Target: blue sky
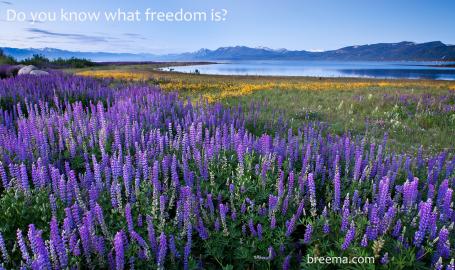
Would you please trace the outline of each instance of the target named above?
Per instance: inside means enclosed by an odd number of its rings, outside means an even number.
[[[202,48],[214,49],[223,46],[242,45],[258,47],[316,50],[328,50],[350,45],[384,42],[412,41],[421,42],[438,40],[450,44],[455,44],[455,1],[451,0],[282,0],[141,0],[134,1],[116,0],[43,0],[39,1],[25,0],[0,0],[0,46],[34,48],[51,47],[71,50],[90,51],[169,53],[192,51]],[[177,11],[181,8],[186,11],[205,11],[227,9],[226,21],[218,22],[123,22],[108,22],[104,21],[79,23],[71,22],[45,22],[33,24],[29,22],[7,21],[7,10],[23,11],[29,16],[30,12],[49,11],[60,13],[62,8],[68,11],[113,11],[119,8],[126,10],[138,10],[142,13],[148,8],[154,11]]]

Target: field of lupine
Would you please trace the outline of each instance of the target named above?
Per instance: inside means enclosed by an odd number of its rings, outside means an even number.
[[[390,149],[387,132],[379,142],[366,136],[338,135],[331,133],[326,123],[308,121],[296,127],[278,113],[266,119],[261,114],[270,109],[263,103],[225,107],[219,103],[193,102],[179,98],[178,94],[139,82],[118,82],[55,73],[47,77],[20,77],[0,81],[0,269],[301,269],[324,269],[324,265],[307,264],[307,256],[375,257],[374,264],[330,265],[330,268],[373,269],[455,269],[454,199],[455,157],[452,150],[431,154],[396,153]]]

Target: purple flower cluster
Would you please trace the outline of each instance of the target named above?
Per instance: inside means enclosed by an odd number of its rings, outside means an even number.
[[[10,268],[45,269],[101,268],[118,269],[146,266],[159,269],[176,268],[190,269],[198,263],[201,268],[230,264],[235,256],[225,253],[226,260],[207,255],[206,248],[227,252],[233,247],[249,244],[255,247],[255,257],[265,259],[271,268],[296,269],[303,255],[297,241],[309,245],[336,237],[337,244],[329,243],[343,250],[375,247],[379,241],[387,241],[381,256],[381,263],[394,263],[392,247],[418,251],[434,245],[432,265],[441,258],[441,264],[453,269],[455,212],[453,208],[455,161],[453,153],[446,151],[433,156],[396,154],[387,151],[387,135],[379,145],[364,137],[340,136],[328,133],[323,123],[307,123],[296,129],[281,118],[264,121],[264,135],[249,127],[260,119],[259,111],[265,109],[256,103],[247,108],[229,108],[219,104],[185,101],[175,93],[167,93],[143,84],[117,83],[55,73],[46,78],[24,77],[0,81],[0,99],[11,100],[0,105],[0,196],[14,190],[15,198],[22,194],[29,202],[36,193],[44,193],[50,215],[44,227],[34,226],[43,220],[32,221],[28,227],[0,232],[0,264]],[[305,233],[296,233],[305,225]]]

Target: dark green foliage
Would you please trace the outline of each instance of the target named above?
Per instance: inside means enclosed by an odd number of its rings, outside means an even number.
[[[97,66],[95,65],[97,64],[87,59],[81,59],[73,57],[72,57],[68,59],[59,58],[52,61],[51,62],[52,66],[54,66],[60,68],[81,68]]]
[[[54,60],[50,60],[43,55],[34,54],[31,58],[24,59],[19,63],[26,65],[33,65],[42,68],[78,68],[91,67],[96,65],[95,63],[87,59],[81,59],[73,57],[67,59],[59,58]]]
[[[16,240],[16,233],[19,228],[23,233],[25,237],[29,224],[34,224],[39,229],[43,230],[43,236],[48,237],[49,235],[49,222],[52,216],[50,204],[49,202],[48,191],[44,189],[38,190],[32,190],[30,194],[26,194],[20,190],[16,189],[11,189],[3,193],[0,198],[0,231],[1,231],[7,246],[11,247]],[[57,218],[63,218],[63,206],[59,200],[57,200]],[[20,253],[18,249],[13,249],[12,259],[15,260],[20,258]]]
[[[30,58],[25,59],[21,61],[21,64],[26,65],[33,65],[40,68],[43,68],[48,66],[50,62],[51,61],[42,55],[35,54]]]
[[[5,64],[10,65],[15,64],[17,63],[15,59],[13,57],[5,55],[2,49],[0,49],[0,65],[3,64]]]

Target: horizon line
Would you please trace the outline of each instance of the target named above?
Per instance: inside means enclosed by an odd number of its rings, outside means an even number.
[[[360,44],[355,44],[337,48],[337,49],[299,49],[275,48],[271,48],[267,46],[255,46],[255,47],[244,45],[238,45],[222,46],[214,48],[206,48],[202,47],[198,49],[191,51],[188,50],[180,52],[159,54],[151,52],[127,52],[99,51],[94,50],[92,51],[79,51],[54,47],[40,47],[42,48],[34,47],[20,47],[0,46],[0,48],[4,48],[28,50],[39,50],[52,49],[70,52],[81,53],[96,53],[119,54],[127,54],[136,55],[147,54],[157,56],[163,56],[188,53],[193,53],[197,52],[201,50],[210,50],[212,51],[223,48],[229,48],[242,47],[254,49],[262,49],[274,51],[286,50],[287,51],[303,51],[316,53],[320,53],[339,50],[344,48],[360,46],[365,46],[381,44],[395,44],[404,43],[423,44],[427,43],[440,42],[446,46],[454,46],[454,44],[445,43],[439,40],[434,40],[432,41],[420,42],[410,41],[388,42],[383,42]]]

